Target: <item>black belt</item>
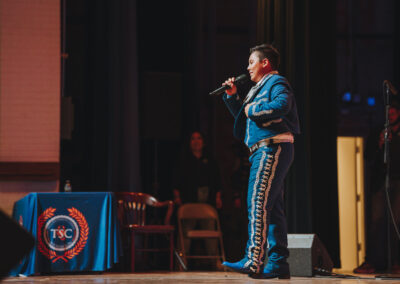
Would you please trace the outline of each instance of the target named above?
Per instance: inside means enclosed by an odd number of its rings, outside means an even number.
[[[268,146],[272,144],[283,143],[292,143],[293,141],[292,139],[286,138],[281,138],[283,139],[277,138],[269,138],[261,140],[260,140],[250,147],[249,146],[250,154],[250,155],[254,153],[255,151],[261,147],[266,146]]]

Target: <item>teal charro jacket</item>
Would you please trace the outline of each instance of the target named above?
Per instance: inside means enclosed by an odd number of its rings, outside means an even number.
[[[253,87],[249,92],[250,97],[246,98],[245,102],[242,102],[238,94],[230,96],[225,93],[222,98],[235,119],[234,128],[233,132],[235,137],[244,141],[247,146],[250,147],[260,140],[272,137],[282,133],[289,132],[296,134],[300,134],[300,129],[296,104],[295,98],[292,90],[287,80],[282,76],[275,74],[264,77],[261,83]],[[249,117],[246,117],[244,109],[247,104],[250,104],[248,113]]]

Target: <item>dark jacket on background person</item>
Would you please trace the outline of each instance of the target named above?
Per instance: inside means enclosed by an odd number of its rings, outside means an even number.
[[[175,169],[173,180],[173,187],[179,190],[182,203],[204,202],[215,206],[216,191],[221,190],[221,186],[219,170],[216,161],[209,155],[204,153],[200,159],[196,158],[190,151],[188,151],[182,155]]]

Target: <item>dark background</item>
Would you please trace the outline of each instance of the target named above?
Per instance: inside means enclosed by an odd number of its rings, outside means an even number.
[[[61,181],[70,179],[74,191],[140,191],[153,194],[162,200],[172,198],[171,177],[174,164],[193,129],[199,129],[205,133],[208,149],[218,160],[223,182],[222,188],[224,205],[221,214],[224,219],[230,220],[238,214],[232,207],[234,193],[244,197],[246,189],[239,190],[232,182],[237,163],[246,154],[241,143],[232,137],[233,120],[219,97],[209,97],[208,92],[216,88],[228,77],[246,73],[250,47],[264,42],[273,43],[282,53],[280,73],[288,78],[295,92],[303,134],[296,137],[296,158],[287,179],[286,204],[290,233],[316,233],[327,248],[336,266],[340,266],[339,253],[337,188],[336,136],[368,136],[371,129],[383,123],[382,83],[386,78],[399,88],[399,55],[400,23],[397,14],[400,10],[400,2],[393,0],[282,1],[264,0],[180,0],[172,1],[108,0],[63,1],[62,5],[63,31],[62,44],[68,58],[64,60],[62,118],[62,130],[71,125],[61,142]],[[227,253],[238,244],[226,237]],[[374,107],[367,104],[367,98],[376,98]],[[345,93],[350,93],[350,100],[343,100]],[[245,94],[250,83],[240,89]],[[228,223],[227,228],[235,228],[235,224]]]

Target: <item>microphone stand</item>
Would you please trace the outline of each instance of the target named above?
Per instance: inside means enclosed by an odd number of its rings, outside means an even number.
[[[391,100],[391,91],[387,83],[384,81],[384,89],[383,96],[384,94],[385,114],[384,137],[384,164],[386,172],[385,173],[385,183],[384,188],[386,197],[387,205],[386,209],[387,229],[387,244],[388,242],[387,251],[387,268],[386,273],[390,275],[379,275],[375,276],[375,279],[399,279],[398,277],[391,275],[392,269],[392,259],[391,242],[392,244],[391,235],[391,220],[392,220],[394,228],[398,234],[397,226],[394,220],[390,200],[390,193],[389,195],[390,187],[390,164],[389,133],[390,129],[389,118],[389,111]]]
[[[385,183],[384,188],[388,205],[386,209],[387,223],[387,273],[391,274],[392,260],[391,244],[390,209],[390,200],[389,196],[390,184],[390,172],[389,174],[390,166],[390,160],[389,151],[390,153],[389,144],[389,134],[390,128],[389,119],[390,97],[390,91],[388,86],[384,83],[384,93],[385,113],[384,136],[384,155],[383,160],[385,168]]]
[[[390,187],[390,176],[389,169],[390,171],[389,140],[390,127],[389,118],[389,111],[391,100],[389,86],[384,83],[383,92],[383,98],[385,106],[385,116],[384,137],[383,162],[385,169],[385,183],[384,187],[386,198],[387,205],[386,208],[386,220],[387,242],[387,266],[386,273],[389,274],[392,272],[392,262],[391,239],[391,233],[390,220],[391,213],[389,193]],[[380,278],[379,276],[376,277]]]

